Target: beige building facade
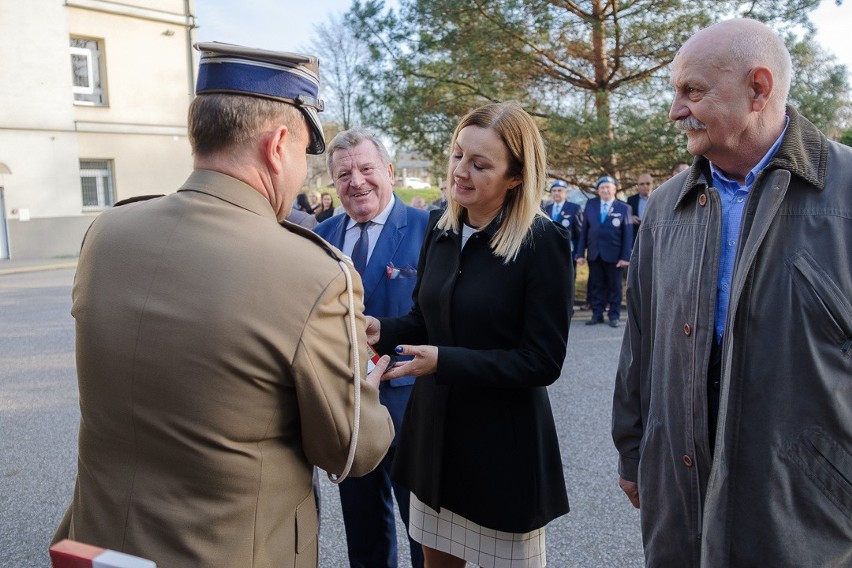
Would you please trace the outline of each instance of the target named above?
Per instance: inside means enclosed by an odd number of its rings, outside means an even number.
[[[193,96],[196,54],[193,49],[195,21],[193,0],[124,0],[120,3],[102,0],[0,0],[0,78],[0,165],[0,260],[76,256],[86,229],[97,214],[121,199],[141,195],[173,192],[184,180],[193,166],[186,128],[186,111]]]

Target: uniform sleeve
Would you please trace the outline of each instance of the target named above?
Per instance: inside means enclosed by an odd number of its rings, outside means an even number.
[[[583,209],[582,207],[578,207],[573,217],[574,217],[571,224],[571,238],[574,249],[574,255],[578,254],[580,237],[583,228],[584,218]]]
[[[303,448],[309,462],[333,474],[342,473],[349,451],[354,415],[354,365],[349,331],[348,298],[344,276],[342,272],[330,284],[318,300],[307,321],[294,361],[294,378],[301,420]],[[394,436],[394,428],[387,409],[379,403],[378,389],[366,383],[367,348],[360,278],[354,277],[357,339],[361,354],[360,365],[361,371],[360,428],[355,458],[349,475],[360,476],[372,471],[384,456]]]

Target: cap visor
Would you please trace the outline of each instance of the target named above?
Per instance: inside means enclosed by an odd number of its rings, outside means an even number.
[[[322,126],[319,119],[317,111],[311,107],[303,107],[298,107],[304,115],[308,124],[310,131],[310,135],[311,141],[306,153],[317,155],[324,153],[326,148]]]

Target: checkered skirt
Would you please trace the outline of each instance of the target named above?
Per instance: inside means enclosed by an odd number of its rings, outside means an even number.
[[[445,508],[438,512],[422,502],[412,493],[410,498],[409,531],[411,538],[425,546],[453,555],[482,568],[543,568],[546,564],[545,535],[545,527],[526,533],[510,533],[483,527]]]

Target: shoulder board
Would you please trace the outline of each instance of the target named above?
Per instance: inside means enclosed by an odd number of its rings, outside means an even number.
[[[115,203],[114,207],[125,205],[137,202],[144,201],[165,196],[165,194],[156,194],[154,195],[145,195],[132,197],[121,200]]]
[[[312,242],[321,248],[332,258],[336,261],[340,261],[346,259],[345,255],[324,239],[310,229],[289,221],[285,220],[278,223],[283,229],[287,230]]]

